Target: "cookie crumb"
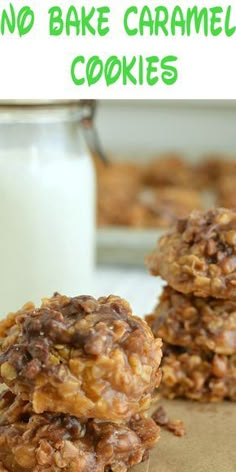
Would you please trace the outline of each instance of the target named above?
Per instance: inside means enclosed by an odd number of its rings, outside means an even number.
[[[152,416],[152,418],[155,422],[158,425],[173,433],[176,436],[181,437],[185,435],[186,433],[185,427],[183,421],[178,419],[176,420],[170,420],[167,413],[165,409],[161,404],[155,411]]]

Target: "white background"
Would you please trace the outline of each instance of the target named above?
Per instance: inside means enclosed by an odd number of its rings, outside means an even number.
[[[71,36],[49,37],[48,32],[49,17],[47,12],[51,5],[60,5],[66,11],[73,1],[31,0],[11,0],[16,10],[25,5],[31,6],[36,14],[34,29],[27,35],[21,38],[16,35],[0,36],[0,99],[17,99],[96,98],[139,98],[153,99],[162,98],[172,99],[177,98],[236,98],[236,67],[235,63],[236,41],[236,34],[229,39],[223,34],[217,37],[202,37],[198,35],[191,37],[128,37],[122,29],[124,11],[131,5],[143,6],[147,4],[154,9],[159,3],[152,0],[148,2],[137,0],[132,2],[125,0],[114,0],[73,2],[79,10],[82,5],[95,7],[107,5],[111,8],[110,21],[110,34],[102,39],[98,36],[77,37]],[[74,85],[70,76],[71,61],[78,55],[83,55],[88,58],[95,54],[105,59],[111,54],[121,56],[125,54],[129,57],[136,55],[150,56],[156,55],[161,58],[169,54],[179,56],[178,66],[179,74],[178,82],[171,86],[167,86],[160,81],[153,87],[116,84],[108,88],[102,80],[90,88],[85,85],[79,87]],[[162,4],[169,7],[179,4],[184,8],[196,5],[204,7],[221,6],[225,8],[228,4],[221,0],[216,1],[208,0],[195,2],[183,0],[176,2],[163,0]],[[236,26],[236,3],[231,1],[233,13],[232,18]],[[0,14],[4,7],[9,8],[9,1],[1,0]]]

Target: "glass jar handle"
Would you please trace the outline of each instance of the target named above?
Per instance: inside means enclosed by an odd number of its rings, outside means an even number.
[[[89,147],[93,153],[97,154],[105,163],[109,163],[107,157],[102,148],[98,133],[96,128],[94,124],[94,118],[97,104],[96,100],[81,100],[81,102],[83,109],[82,124],[85,134],[86,139]]]

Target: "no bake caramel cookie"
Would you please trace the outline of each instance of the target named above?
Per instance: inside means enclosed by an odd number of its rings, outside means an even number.
[[[129,304],[124,300],[116,296],[102,297],[97,300],[88,296],[70,298],[56,294],[51,298],[45,299],[39,309],[30,304],[26,305],[15,314],[10,315],[0,323],[0,373],[2,382],[6,383],[14,393],[31,402],[35,413],[52,412],[68,413],[83,418],[93,418],[114,421],[128,421],[132,416],[149,408],[154,390],[160,383],[161,340],[154,338],[147,324],[142,320],[133,316]]]
[[[236,210],[231,210],[220,208],[204,212],[196,211],[192,212],[188,218],[180,220],[177,223],[170,231],[159,240],[156,248],[152,254],[148,257],[147,262],[150,272],[154,275],[160,275],[167,281],[170,286],[183,293],[191,293],[201,297],[210,297],[232,299],[236,299]]]
[[[153,186],[162,186],[169,185],[178,186],[188,188],[192,188],[196,182],[196,172],[194,176],[194,171],[192,167],[184,157],[182,154],[174,153],[165,153],[150,161],[150,163],[146,165],[146,170],[144,174],[144,180],[145,184]]]
[[[185,217],[193,210],[198,209],[202,209],[202,202],[199,193],[192,189],[173,186],[165,186],[157,189],[146,189],[140,193],[139,200],[144,211],[143,218],[143,227],[147,227],[154,228],[155,226],[159,228],[168,228],[171,224],[175,223],[177,219]]]
[[[142,167],[133,163],[113,162],[105,166],[101,161],[97,166],[97,209],[98,225],[102,227],[110,225],[115,226],[132,226],[137,227],[142,226],[143,216],[143,210],[138,201],[138,195],[141,185],[142,171]]]
[[[162,365],[162,370],[163,374],[160,392],[166,397],[170,399],[179,398],[186,398],[194,400],[215,402],[226,399],[236,401],[236,354],[230,356],[220,355],[210,352],[205,352],[198,350],[193,350],[166,345],[164,348],[164,353]]]
[[[219,179],[217,196],[218,205],[221,206],[232,209],[232,208],[236,208],[236,175],[234,174],[230,175],[224,176]]]
[[[17,472],[58,472],[62,470],[66,472],[113,472],[125,472],[132,466],[140,462],[147,457],[149,451],[159,439],[159,428],[152,419],[137,416],[135,419],[131,419],[128,424],[121,425],[110,422],[103,422],[95,420],[81,420],[73,416],[60,414],[55,415],[48,413],[38,415],[33,412],[30,404],[13,396],[7,390],[0,398],[0,471]]]
[[[172,345],[180,346],[190,348],[199,348],[216,352],[216,353],[228,355],[236,353],[236,301],[210,298],[200,298],[193,295],[184,295],[168,286],[164,288],[161,298],[152,315],[147,316],[146,319],[156,337],[161,337],[166,342]]]

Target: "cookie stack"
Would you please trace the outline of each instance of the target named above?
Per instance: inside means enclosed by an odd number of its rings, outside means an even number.
[[[12,472],[57,472],[62,469],[66,472],[122,472],[145,459],[159,437],[159,427],[147,415],[153,394],[160,381],[161,340],[154,338],[147,324],[142,320],[133,316],[129,304],[118,297],[113,296],[96,299],[86,296],[70,298],[56,294],[52,298],[43,300],[41,307],[37,309],[31,304],[27,304],[15,314],[11,314],[0,323],[0,378],[3,390],[0,399],[0,470]]]
[[[155,336],[161,336],[164,342],[164,352],[162,368],[163,376],[161,387],[163,395],[168,398],[183,397],[201,401],[219,401],[225,399],[236,401],[236,211],[219,208],[205,212],[193,211],[187,219],[179,220],[173,229],[159,240],[157,247],[147,260],[148,266],[152,274],[162,276],[168,283],[164,290],[159,303],[154,310],[153,314],[147,316],[147,320]]]

